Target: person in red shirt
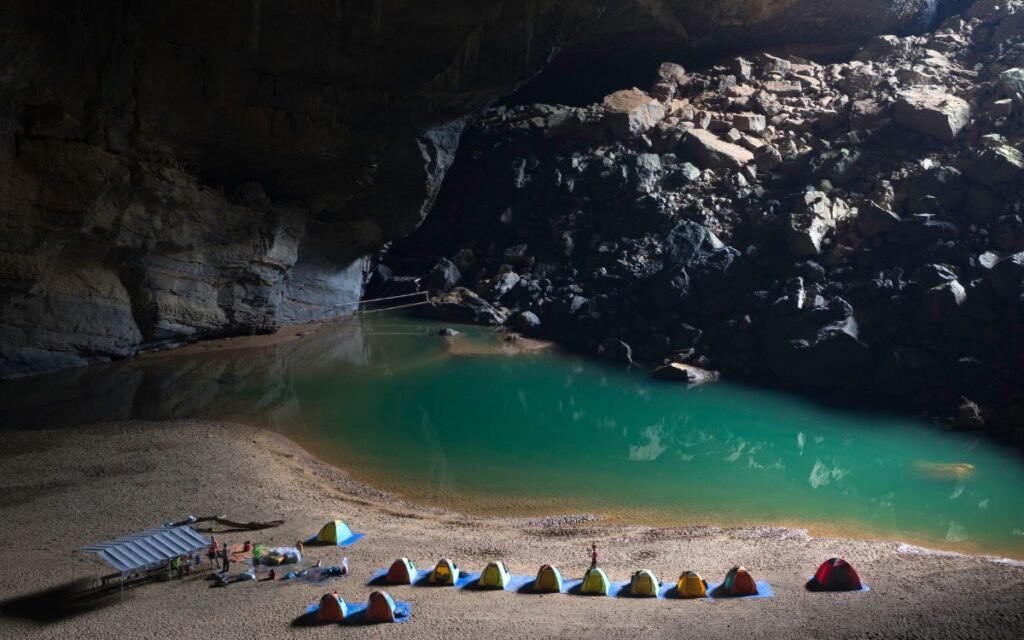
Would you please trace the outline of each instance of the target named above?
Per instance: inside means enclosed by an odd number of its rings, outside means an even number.
[[[598,548],[596,543],[592,543],[591,550],[591,563],[590,568],[593,569],[597,567],[598,563]]]
[[[215,568],[215,564],[218,559],[220,555],[219,550],[219,544],[217,539],[213,536],[207,555],[211,563],[211,567]]]

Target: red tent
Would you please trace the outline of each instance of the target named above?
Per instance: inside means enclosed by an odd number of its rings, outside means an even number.
[[[862,589],[862,583],[855,569],[844,558],[831,558],[820,565],[814,576],[808,583],[808,588],[813,590],[828,591],[856,591]]]

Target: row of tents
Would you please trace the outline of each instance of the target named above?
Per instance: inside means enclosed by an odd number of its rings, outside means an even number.
[[[336,623],[355,622],[367,624],[404,622],[409,619],[410,611],[409,603],[396,603],[392,596],[385,591],[372,591],[365,606],[360,604],[348,603],[335,591],[322,596],[318,604],[310,607],[307,611],[307,615],[314,616],[316,623]]]
[[[821,565],[806,586],[813,590],[838,591],[854,591],[863,589],[859,576],[852,566],[841,558],[831,558]],[[719,588],[719,595],[737,597],[758,595],[758,585],[748,570],[740,565],[729,570]],[[628,587],[628,595],[636,597],[657,597],[662,585],[653,572],[642,568],[632,574]],[[708,596],[708,583],[696,571],[685,571],[676,581],[675,598],[702,598]],[[490,562],[480,574],[475,586],[486,589],[505,589],[513,577],[501,560]],[[563,579],[558,567],[545,563],[540,568],[532,585],[532,590],[537,593],[559,593],[563,591]],[[582,595],[609,595],[612,583],[603,568],[595,567],[587,571],[578,589]],[[383,578],[384,583],[395,585],[412,584],[417,580],[418,572],[414,564],[406,557],[394,561]],[[427,576],[427,583],[435,585],[456,585],[460,577],[460,568],[450,559],[440,559]]]

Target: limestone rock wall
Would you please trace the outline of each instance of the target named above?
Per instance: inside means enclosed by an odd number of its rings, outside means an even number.
[[[516,89],[564,48],[591,65],[642,47],[731,46],[745,37],[819,38],[836,25],[856,25],[856,33],[907,29],[926,18],[936,3],[910,0],[858,2],[661,0],[447,0],[427,3],[420,0],[240,0],[232,3],[201,0],[8,0],[0,5],[0,378],[130,356],[139,350],[219,335],[269,331],[283,323],[328,317],[348,310],[362,293],[367,254],[417,228],[429,209],[452,158],[467,118],[483,105]]]

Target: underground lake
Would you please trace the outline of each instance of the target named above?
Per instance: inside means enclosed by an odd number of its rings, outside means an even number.
[[[225,419],[267,428],[294,440],[316,456],[349,472],[354,478],[408,500],[471,514],[508,514],[535,517],[558,514],[598,514],[611,520],[665,526],[785,526],[808,528],[812,533],[898,540],[944,549],[1024,558],[1024,462],[1018,452],[976,433],[949,432],[915,416],[879,409],[868,411],[839,408],[797,395],[724,381],[693,387],[653,380],[649,370],[608,365],[531,343],[510,346],[501,335],[481,327],[459,327],[460,336],[437,336],[440,325],[410,317],[369,317],[320,326],[282,329],[277,336],[210,342],[133,359],[0,384],[2,428],[63,428],[81,424],[132,419]]]

